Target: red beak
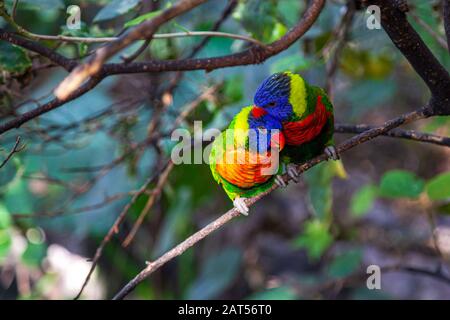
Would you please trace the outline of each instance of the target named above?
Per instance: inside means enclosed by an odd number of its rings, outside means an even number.
[[[255,118],[259,118],[267,114],[267,112],[266,110],[262,108],[257,106],[253,106],[252,111],[251,109],[252,114]]]

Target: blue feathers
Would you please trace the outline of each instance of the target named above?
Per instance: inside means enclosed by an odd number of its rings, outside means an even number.
[[[293,113],[293,108],[289,101],[290,91],[290,77],[283,73],[275,73],[263,81],[257,90],[254,99],[254,104],[259,107],[263,108],[273,117],[282,121],[288,119]]]
[[[248,120],[249,126],[249,149],[253,151],[260,153],[264,153],[270,150],[271,146],[271,139],[273,134],[276,133],[281,132],[282,128],[282,124],[280,120],[268,114],[256,117],[250,113]]]

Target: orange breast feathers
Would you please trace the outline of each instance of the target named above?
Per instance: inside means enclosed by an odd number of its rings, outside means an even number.
[[[217,161],[216,166],[217,171],[222,178],[236,186],[242,188],[250,188],[258,184],[264,183],[271,178],[271,175],[264,175],[262,171],[263,168],[269,168],[271,165],[271,160],[270,153],[263,155],[243,149],[229,149],[224,154],[223,160]]]
[[[317,103],[315,111],[309,115],[304,119],[298,121],[292,122],[283,122],[283,129],[287,145],[300,145],[304,143],[308,142],[312,140],[320,133],[322,129],[325,125],[330,115],[325,106],[322,102],[322,98],[319,94],[317,97]]]

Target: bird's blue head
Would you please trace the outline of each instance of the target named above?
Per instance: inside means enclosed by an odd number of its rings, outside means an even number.
[[[282,133],[282,124],[280,120],[267,113],[263,108],[253,107],[248,119],[249,127],[249,149],[260,153],[264,153],[274,148],[281,150],[284,146],[284,137]]]
[[[290,72],[283,72],[281,73],[275,73],[264,80],[258,88],[254,97],[254,102],[255,106],[262,108],[269,114],[281,121],[285,121],[293,115],[302,116],[306,109],[306,93],[305,82],[298,74],[294,74]]]

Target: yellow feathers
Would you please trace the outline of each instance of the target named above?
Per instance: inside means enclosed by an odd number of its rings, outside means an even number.
[[[250,106],[243,108],[235,117],[234,128],[233,126],[234,132],[234,139],[237,147],[238,146],[244,147],[246,143],[248,135],[248,131],[249,127],[248,121],[249,113],[251,112],[252,106]]]
[[[288,71],[284,73],[290,77],[290,94],[289,101],[293,108],[294,115],[301,117],[306,110],[307,106],[307,95],[305,83],[303,79],[298,74],[294,74]]]

